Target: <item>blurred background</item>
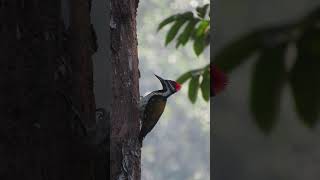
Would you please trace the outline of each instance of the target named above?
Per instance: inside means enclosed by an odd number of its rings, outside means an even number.
[[[265,43],[269,41],[269,46],[261,48],[260,52],[248,58],[243,58],[243,62],[231,68],[233,62],[226,59],[219,61],[212,60],[228,72],[230,78],[226,92],[214,98],[211,102],[211,144],[211,160],[212,172],[211,177],[216,180],[320,180],[320,146],[319,139],[320,135],[319,122],[319,100],[319,54],[320,50],[319,31],[319,8],[320,2],[312,0],[271,0],[267,1],[259,0],[219,0],[214,2],[213,17],[213,25],[215,32],[212,44],[213,48],[212,56],[216,57],[226,45],[239,39],[245,34],[250,34],[258,28],[272,28],[276,26],[283,27],[270,30],[264,38]],[[285,70],[283,83],[278,82],[279,69],[271,63],[274,59],[284,61]],[[242,52],[249,46],[252,39],[244,38],[243,42],[237,45],[243,47]],[[281,55],[282,59],[278,58],[277,51],[283,47],[281,43],[275,43],[276,39],[285,42],[285,49]],[[294,27],[284,27],[289,24],[293,23]],[[278,35],[289,34],[289,41],[286,36]]]
[[[141,74],[141,94],[153,90],[158,82],[154,81],[153,72],[167,78],[176,79],[184,85],[183,92],[175,95],[175,99],[170,101],[166,112],[150,139],[146,138],[146,144],[143,150],[143,161],[142,170],[144,179],[210,179],[208,159],[211,159],[211,178],[219,180],[239,179],[248,180],[264,179],[269,180],[286,179],[295,180],[306,179],[311,180],[319,179],[320,147],[317,141],[319,137],[320,91],[320,2],[308,0],[273,0],[269,1],[255,0],[238,1],[234,0],[215,1],[211,6],[211,21],[208,15],[208,1],[186,1],[140,2],[138,13],[138,31]],[[211,119],[209,123],[209,75],[209,63],[228,74],[229,78],[228,88],[225,92],[211,99]],[[208,152],[210,139],[211,141],[211,157]],[[212,42],[210,58],[208,50]],[[211,124],[211,139],[209,137]],[[160,32],[156,33],[157,28]]]
[[[166,108],[160,120],[153,130],[145,138],[142,150],[142,180],[206,180],[210,179],[210,134],[209,103],[200,98],[193,105],[188,98],[188,85],[184,84],[179,92],[170,97],[168,100]],[[153,74],[154,73],[166,79],[170,79],[175,80],[182,74],[189,70],[202,67],[209,63],[210,53],[208,47],[198,58],[193,51],[192,45],[188,44],[184,47],[176,50],[174,44],[169,44],[166,48],[165,43],[166,32],[169,27],[164,27],[162,31],[157,32],[158,24],[170,15],[189,10],[193,10],[196,6],[208,3],[208,1],[198,0],[150,0],[148,1],[140,1],[139,4],[137,21],[139,62],[139,67],[141,75],[140,82],[140,94],[145,95],[150,92],[161,88],[161,84]]]

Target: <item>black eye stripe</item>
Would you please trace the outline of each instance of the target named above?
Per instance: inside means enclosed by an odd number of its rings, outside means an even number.
[[[168,82],[170,90],[175,90],[175,89],[170,81]]]

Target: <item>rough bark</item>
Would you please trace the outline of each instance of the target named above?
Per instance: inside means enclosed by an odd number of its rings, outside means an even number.
[[[113,72],[113,98],[111,118],[111,150],[110,154],[111,162],[111,179],[121,179],[140,180],[140,146],[137,138],[139,131],[139,115],[137,107],[137,103],[139,99],[139,79],[138,60],[137,47],[136,24],[136,13],[138,2],[137,0],[111,0],[111,16],[110,20],[111,42],[111,53]]]
[[[22,179],[27,180],[52,180],[75,179],[79,180],[106,179],[104,167],[105,163],[97,160],[104,153],[99,152],[102,148],[91,144],[84,128],[90,129],[95,123],[95,105],[93,96],[92,69],[91,55],[94,51],[89,14],[89,4],[87,0],[70,0],[70,30],[65,29],[61,16],[60,1],[54,0],[1,0],[0,5],[0,99],[0,180]],[[102,150],[105,154],[107,150]]]

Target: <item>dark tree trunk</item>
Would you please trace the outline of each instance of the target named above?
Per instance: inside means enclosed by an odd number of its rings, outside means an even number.
[[[96,50],[90,17],[90,0],[68,0],[68,26],[62,21],[60,0],[35,0],[31,1],[19,0],[1,0],[0,5],[0,116],[0,180],[23,179],[38,180],[61,180],[68,179],[87,180],[106,179],[110,178],[108,166],[107,131],[106,123],[102,126],[95,121],[95,105],[93,91],[92,55]],[[140,179],[140,146],[137,140],[139,125],[137,103],[139,96],[138,81],[139,77],[138,68],[136,29],[136,15],[137,1],[113,0],[110,27],[112,40],[111,49],[111,57],[113,69],[112,75],[113,87],[111,148],[111,179]]]
[[[26,180],[69,180],[73,179],[80,180],[107,179],[105,162],[98,161],[106,151],[95,145],[91,141],[96,140],[89,137],[87,130],[95,125],[95,106],[93,93],[92,66],[91,56],[95,49],[91,29],[88,0],[70,0],[70,26],[67,30],[61,18],[61,5],[59,0],[0,0],[0,7],[0,130],[0,180],[7,180],[21,179]]]
[[[138,0],[111,0],[111,16],[110,20],[111,42],[111,53],[113,73],[113,98],[111,118],[111,150],[110,154],[111,160],[111,179],[119,179],[140,180],[140,146],[137,138],[139,131],[139,115],[137,107],[137,103],[139,99],[139,77],[138,62],[137,47],[136,24],[136,13],[138,2]]]

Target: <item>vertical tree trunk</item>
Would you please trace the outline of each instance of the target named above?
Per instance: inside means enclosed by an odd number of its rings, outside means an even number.
[[[137,138],[139,131],[139,115],[137,107],[137,103],[139,99],[139,77],[138,62],[137,47],[136,24],[136,13],[138,2],[138,0],[111,0],[111,17],[110,21],[111,41],[111,53],[113,72],[113,97],[111,121],[111,150],[110,154],[111,160],[111,179],[121,179],[140,180],[140,146]]]
[[[106,175],[97,174],[100,167],[96,166],[97,148],[89,145],[84,127],[91,127],[95,119],[95,105],[93,96],[92,67],[91,56],[93,52],[91,27],[89,15],[89,0],[70,0],[70,30],[65,29],[61,16],[61,5],[59,0],[0,0],[0,7],[0,105],[0,180],[7,180],[19,179],[28,180],[54,180],[75,179],[80,180],[107,179]]]
[[[91,57],[95,50],[95,46],[90,19],[90,0],[64,0],[69,2],[69,26],[65,27],[61,15],[61,6],[60,1],[54,0],[0,0],[0,7],[0,100],[0,180],[20,179],[41,180],[52,180],[75,179],[79,180],[108,179],[107,157],[106,142],[96,144],[97,140],[96,131],[90,135],[88,130],[95,130],[95,109]],[[140,179],[140,146],[137,139],[139,131],[139,124],[137,104],[139,97],[138,78],[138,66],[136,30],[136,15],[137,1],[112,0],[112,9],[110,26],[112,41],[111,47],[113,72],[112,71],[113,88],[111,149],[111,179]]]

